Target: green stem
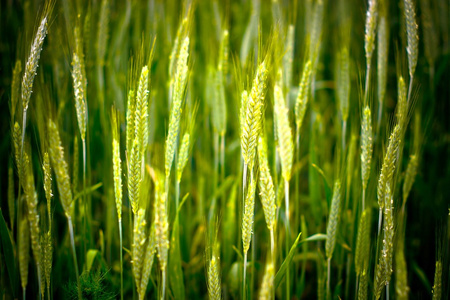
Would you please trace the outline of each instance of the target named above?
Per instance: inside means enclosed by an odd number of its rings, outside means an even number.
[[[87,210],[86,186],[86,144],[85,137],[82,137],[83,155],[83,197],[84,209],[83,236],[83,240],[82,238],[83,243],[84,257],[88,256],[87,255],[87,248],[86,244],[87,244],[86,238],[87,230],[87,218],[89,214]]]
[[[243,300],[246,300],[246,276],[247,260],[247,252],[244,253],[244,258],[243,275]]]
[[[75,244],[74,238],[73,227],[72,221],[70,216],[68,216],[68,225],[70,238],[71,242],[73,258],[74,261],[75,273],[77,281],[77,285],[78,295],[79,300],[82,300],[82,296],[80,283],[78,266],[77,259]]]
[[[166,281],[166,269],[164,268],[162,272],[162,285],[161,300],[164,300],[165,298]]]
[[[326,293],[326,297],[327,299],[331,299],[330,288],[330,280],[331,266],[330,268],[331,262],[331,257],[327,259],[327,282]]]
[[[289,215],[289,181],[285,180],[285,205],[286,205],[285,209],[285,213],[286,221],[285,219],[286,229],[286,254],[287,256],[289,252],[290,236]],[[286,271],[286,299],[290,299],[290,274],[289,267],[287,264]]]
[[[119,230],[120,248],[120,272],[121,290],[121,300],[123,300],[123,246],[122,227],[122,223],[121,219],[118,221],[119,225]]]

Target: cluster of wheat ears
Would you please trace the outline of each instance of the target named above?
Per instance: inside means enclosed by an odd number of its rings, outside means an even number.
[[[11,9],[23,9],[24,21],[18,41],[9,87],[11,162],[7,165],[8,189],[1,222],[2,266],[1,293],[7,298],[71,298],[182,299],[204,298],[217,299],[321,299],[414,298],[411,269],[428,283],[425,273],[407,260],[408,246],[405,241],[409,197],[421,165],[424,135],[421,81],[425,81],[424,68],[433,83],[436,62],[449,37],[448,0],[379,0],[231,1],[44,1],[9,4]],[[425,297],[444,300],[450,291],[445,283],[448,258],[446,233],[440,234],[435,257],[428,258],[436,273]]]

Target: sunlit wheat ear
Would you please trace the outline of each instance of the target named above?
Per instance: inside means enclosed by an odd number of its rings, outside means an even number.
[[[377,25],[378,5],[377,0],[369,0],[368,3],[369,5],[366,16],[365,31],[365,51],[367,68],[370,69],[371,60],[374,48],[375,43],[376,29]]]
[[[301,128],[306,111],[308,100],[311,81],[311,62],[312,61],[308,60],[305,65],[303,69],[301,80],[299,86],[299,90],[295,105],[295,115],[297,131],[297,136]]]
[[[134,137],[135,135],[135,124],[136,104],[135,93],[133,89],[130,89],[128,93],[127,108],[126,125],[126,148],[128,155],[130,155],[132,150]]]
[[[418,167],[418,155],[414,154],[410,156],[405,174],[405,177],[403,185],[403,203],[405,203],[409,195],[416,176],[417,175]]]
[[[270,261],[266,264],[264,275],[262,281],[259,297],[259,299],[263,300],[267,300],[274,299],[274,276],[275,272],[273,263],[274,262]]]
[[[241,145],[242,151],[242,155],[244,159],[244,163],[251,169],[254,161],[258,139],[260,133],[262,128],[262,115],[266,90],[268,71],[265,60],[259,66],[254,80],[250,95],[248,97],[247,104],[245,110],[245,119],[242,128]]]
[[[14,122],[15,120],[15,114],[17,109],[17,105],[19,100],[20,92],[20,78],[22,70],[22,65],[21,60],[18,59],[16,62],[13,70],[11,88],[11,121]]]
[[[28,221],[25,214],[22,214],[23,218],[19,222],[19,227],[18,232],[19,230],[18,243],[18,251],[19,267],[21,282],[22,289],[24,290],[24,294],[28,283],[28,268],[29,262],[30,234]]]
[[[147,148],[148,142],[148,96],[149,92],[148,88],[149,76],[149,71],[147,66],[143,66],[141,73],[136,97],[135,119],[135,123],[134,128],[135,130],[134,137],[138,142],[140,159],[141,161]]]
[[[166,179],[170,176],[171,169],[173,161],[179,129],[182,108],[182,104],[184,96],[184,91],[186,86],[188,69],[188,65],[187,65],[189,53],[189,37],[185,37],[181,46],[175,75],[174,88],[172,99],[170,116],[169,129],[165,146],[165,169]]]
[[[180,182],[181,180],[182,174],[188,160],[189,148],[190,138],[190,134],[186,132],[183,136],[183,137],[179,152],[178,159],[176,177],[177,175],[177,181]]]
[[[292,71],[294,56],[295,33],[295,26],[291,24],[288,28],[286,35],[285,49],[285,53],[283,57],[283,79],[284,87],[288,89],[291,87]]]
[[[144,255],[144,259],[142,267],[140,283],[140,289],[139,298],[144,299],[146,292],[147,287],[150,277],[154,259],[154,257],[156,250],[155,229],[154,222],[152,226],[151,226],[148,240]]]
[[[360,220],[358,228],[357,238],[356,242],[355,259],[355,272],[359,277],[368,266],[370,251],[370,234],[371,216],[370,209],[366,209],[362,214]]]
[[[132,268],[138,294],[141,294],[140,288],[141,278],[141,274],[143,263],[145,244],[146,246],[146,232],[145,209],[140,208],[137,213],[134,220],[133,239],[133,245],[132,254],[133,264]]]
[[[43,266],[44,272],[47,291],[48,294],[50,290],[51,276],[52,266],[53,248],[51,232],[49,230],[44,236],[44,262]]]
[[[44,40],[47,34],[48,29],[47,26],[47,17],[49,16],[44,16],[41,20],[32,44],[30,50],[28,58],[26,64],[22,81],[22,94],[21,96],[22,100],[22,104],[24,112],[26,112],[28,108],[29,101],[32,93],[33,83],[36,73]]]
[[[403,129],[407,119],[408,106],[407,101],[407,94],[406,85],[404,80],[402,76],[400,76],[398,83],[398,100],[397,104],[396,113],[397,121]]]
[[[208,291],[209,299],[214,300],[221,300],[221,295],[220,262],[219,251],[215,248],[218,246],[214,244],[211,257],[208,263]]]
[[[388,184],[387,186],[385,199],[384,214],[384,227],[383,229],[384,233],[383,242],[383,246],[381,260],[385,274],[384,275],[384,280],[386,285],[389,284],[393,270],[392,263],[393,258],[394,242],[394,228],[393,195],[390,188]]]
[[[177,34],[172,47],[171,53],[169,59],[169,78],[173,79],[174,73],[175,73],[177,64],[176,64],[178,57],[180,49],[180,40],[181,40],[187,26],[188,20],[187,18],[184,18],[181,23],[177,31]]]
[[[384,198],[386,194],[386,185],[390,182],[393,177],[395,169],[400,140],[401,129],[398,123],[393,130],[389,138],[388,146],[383,160],[382,167],[379,178],[377,190],[378,204],[381,210],[384,208]]]
[[[51,171],[50,160],[48,152],[45,152],[44,155],[43,163],[44,183],[44,187],[45,195],[47,202],[47,209],[49,225],[50,230],[48,231],[51,231],[52,218],[51,215],[51,198],[53,197],[52,190],[52,178]]]
[[[139,203],[142,177],[141,176],[141,157],[139,151],[139,143],[136,138],[133,143],[133,146],[129,155],[128,179],[127,184],[128,182],[128,194],[132,208],[133,214],[137,214],[139,207]]]
[[[418,32],[418,26],[416,21],[415,6],[413,0],[404,0],[404,7],[405,11],[404,12],[406,20],[407,42],[408,65],[409,69],[409,74],[411,78],[414,76],[418,58],[418,43],[419,39]]]
[[[325,247],[326,249],[326,255],[329,260],[332,256],[334,250],[336,239],[337,230],[339,222],[340,215],[341,193],[341,184],[340,180],[337,180],[334,185],[333,192],[332,202],[331,203],[330,214],[327,227],[327,238]]]
[[[83,78],[84,71],[82,71],[82,66],[80,58],[76,52],[74,52],[72,61],[73,69],[72,74],[75,100],[75,104],[79,129],[80,131],[81,139],[84,140],[86,135],[87,110],[86,99],[86,81],[84,77]]]
[[[274,88],[274,111],[276,118],[275,118],[277,127],[278,137],[278,151],[280,155],[281,161],[282,171],[282,175],[285,180],[289,182],[291,178],[291,173],[293,158],[293,148],[292,131],[289,123],[288,110],[283,94],[282,89],[281,82],[278,81]],[[281,77],[281,73],[279,76]]]
[[[259,185],[260,195],[266,222],[267,226],[269,230],[274,230],[276,212],[275,197],[275,193],[273,181],[270,173],[267,154],[267,148],[265,139],[261,136],[259,137],[258,148],[259,174]]]
[[[116,208],[119,221],[121,223],[122,215],[122,172],[121,168],[120,147],[120,136],[118,130],[117,118],[117,114],[115,110],[113,110],[112,115],[112,130],[113,138],[112,142],[113,160],[113,173],[114,189]]]
[[[245,90],[244,90],[241,95],[240,112],[240,133],[241,143],[242,143],[244,128],[245,124],[246,112],[248,100],[248,92]]]
[[[50,157],[55,174],[59,193],[59,197],[61,201],[62,206],[67,217],[71,216],[71,210],[73,196],[72,194],[69,175],[68,166],[64,157],[64,150],[61,143],[59,131],[55,123],[50,119],[48,123],[49,141],[49,151]]]
[[[432,288],[433,298],[431,299],[436,300],[442,299],[442,270],[443,272],[442,262],[441,260],[437,260],[435,265],[434,284]]]
[[[244,212],[242,226],[242,231],[243,249],[244,253],[248,252],[250,245],[253,228],[254,213],[255,197],[256,183],[258,179],[254,178],[253,172],[251,172],[251,177],[249,189],[246,197],[244,203]]]
[[[368,182],[370,175],[371,163],[372,159],[373,147],[373,138],[372,125],[371,110],[369,106],[366,106],[363,111],[363,117],[361,125],[361,174],[362,178],[363,194],[367,187]]]
[[[164,190],[164,179],[161,174],[158,173],[155,180],[155,192],[154,211],[155,233],[157,253],[160,265],[160,269],[163,270],[167,267],[167,263],[169,244],[168,227],[167,202],[167,197]]]

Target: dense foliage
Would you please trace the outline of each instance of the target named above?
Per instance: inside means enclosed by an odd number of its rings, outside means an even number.
[[[450,225],[450,2],[446,0],[290,0],[166,1],[62,0],[23,1],[15,0],[0,3],[0,206],[0,296],[4,299],[30,298],[65,299],[206,299],[390,299],[447,299],[450,295],[449,257]]]

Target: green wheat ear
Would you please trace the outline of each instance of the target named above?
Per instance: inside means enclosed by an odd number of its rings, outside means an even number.
[[[337,180],[334,185],[333,191],[333,195],[331,204],[330,215],[328,222],[327,229],[327,238],[325,247],[326,251],[326,258],[331,259],[334,250],[336,239],[337,230],[339,222],[340,215],[341,189],[341,184],[340,180]]]
[[[266,141],[264,137],[260,136],[259,138],[258,147],[259,174],[259,187],[260,195],[266,222],[267,226],[270,231],[274,229],[276,213],[275,197],[275,193],[273,181],[271,176],[268,162]]]

